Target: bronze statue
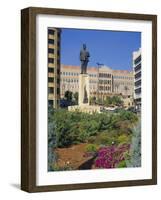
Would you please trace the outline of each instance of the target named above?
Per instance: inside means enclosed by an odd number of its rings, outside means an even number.
[[[80,56],[81,66],[81,74],[86,74],[87,72],[87,67],[89,60],[90,55],[88,51],[86,49],[86,44],[83,44],[83,48],[80,52]]]

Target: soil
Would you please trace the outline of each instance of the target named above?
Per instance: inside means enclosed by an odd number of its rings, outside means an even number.
[[[81,169],[91,169],[95,168],[94,165],[94,160],[95,158],[93,156],[89,157],[85,157],[86,147],[89,144],[85,143],[82,144],[74,145],[70,147],[66,148],[57,148],[55,151],[58,157],[57,161],[57,165],[60,167],[65,167],[65,166],[70,168],[74,170]]]

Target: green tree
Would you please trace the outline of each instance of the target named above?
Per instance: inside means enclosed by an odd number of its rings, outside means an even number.
[[[111,97],[112,104],[118,106],[122,106],[123,104],[123,102],[119,96],[115,96]]]
[[[92,104],[92,105],[96,103],[96,98],[97,97],[94,96],[90,97],[90,104]]]
[[[96,100],[96,104],[101,104],[102,102],[101,98],[97,98]]]
[[[107,106],[113,105],[112,104],[112,98],[109,96],[107,96],[105,102],[104,100],[104,105]]]
[[[65,90],[65,95],[64,95],[66,100],[71,101],[73,96],[73,93],[71,91],[67,90],[66,92]]]
[[[74,96],[75,102],[78,103],[78,92],[75,92],[73,96]]]
[[[108,96],[107,95],[106,100],[104,100],[103,104],[106,106],[113,106],[111,105],[118,106],[122,106],[123,104],[123,100],[122,102],[121,97],[117,96],[110,96],[112,97]]]

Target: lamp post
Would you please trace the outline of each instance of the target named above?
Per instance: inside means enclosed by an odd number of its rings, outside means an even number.
[[[96,63],[98,67],[97,66],[98,74],[98,79],[97,92],[97,99],[99,99],[99,68],[105,64],[102,64],[98,62]]]

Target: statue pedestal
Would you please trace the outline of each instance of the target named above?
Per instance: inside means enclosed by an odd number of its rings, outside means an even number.
[[[70,106],[68,106],[68,110],[74,112],[83,112],[92,114],[93,113],[97,113],[95,112],[100,113],[101,111],[101,107],[99,106],[93,105],[89,105],[90,98],[89,81],[89,75],[87,74],[80,74],[79,77],[79,88],[78,101],[78,105]]]
[[[79,74],[79,93],[78,97],[79,97],[78,101],[78,105],[80,106],[85,105],[89,105],[90,96],[89,87],[89,75],[87,74]]]

